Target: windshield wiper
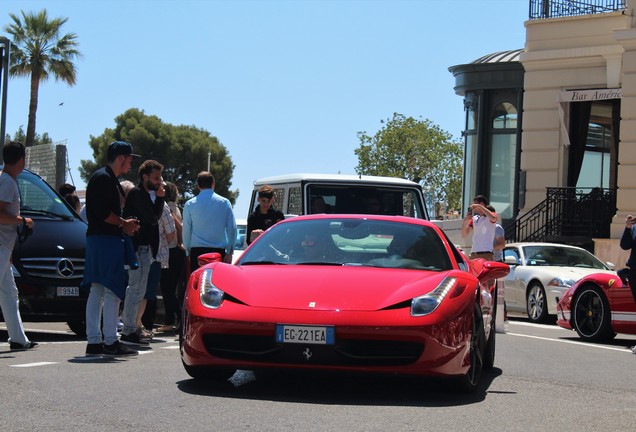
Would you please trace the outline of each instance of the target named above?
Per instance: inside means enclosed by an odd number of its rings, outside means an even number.
[[[52,212],[44,210],[38,210],[27,207],[22,207],[20,210],[21,213],[32,214],[37,214],[49,216],[58,217],[67,220],[73,220],[73,217]]]
[[[287,265],[287,263],[278,262],[268,261],[248,261],[246,262],[241,262],[240,265]]]
[[[334,262],[325,262],[318,261],[314,262],[298,262],[293,264],[300,265],[315,265],[334,266],[343,266],[346,264]]]

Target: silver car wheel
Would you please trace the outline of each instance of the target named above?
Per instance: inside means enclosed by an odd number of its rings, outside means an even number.
[[[547,301],[544,289],[539,283],[533,283],[530,288],[527,295],[527,314],[531,321],[536,322],[541,322],[545,320],[547,316]]]

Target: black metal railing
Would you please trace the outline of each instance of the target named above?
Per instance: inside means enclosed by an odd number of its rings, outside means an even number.
[[[612,219],[616,212],[616,189],[563,187],[565,188],[547,188],[546,199],[540,203],[528,212],[505,227],[507,241],[544,241],[562,238],[609,238]]]
[[[625,9],[627,0],[530,0],[529,20],[574,16],[603,13],[621,11]]]

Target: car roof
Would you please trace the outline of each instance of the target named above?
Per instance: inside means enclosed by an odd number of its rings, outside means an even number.
[[[419,186],[419,184],[409,180],[393,177],[358,175],[336,174],[297,173],[289,174],[262,178],[254,181],[254,186],[261,186],[267,184],[271,185],[273,184],[288,183],[304,181],[317,181],[344,182],[367,183],[371,184],[380,183],[399,185]]]

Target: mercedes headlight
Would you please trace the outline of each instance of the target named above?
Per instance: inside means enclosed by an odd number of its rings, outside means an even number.
[[[456,278],[448,277],[443,280],[433,291],[427,294],[414,298],[411,304],[411,316],[424,316],[433,312],[439,305],[451,290],[455,286],[457,282]]]
[[[212,269],[205,269],[200,278],[199,284],[200,300],[203,306],[213,309],[217,309],[222,303],[224,296],[224,292],[212,283],[212,277],[213,273]]]

